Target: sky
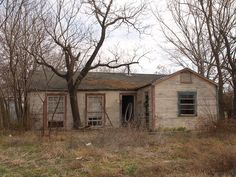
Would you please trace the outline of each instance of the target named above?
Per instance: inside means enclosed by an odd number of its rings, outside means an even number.
[[[168,55],[160,46],[164,46],[168,45],[161,31],[160,32],[160,27],[152,12],[158,11],[166,18],[164,19],[170,21],[170,16],[166,8],[166,2],[167,0],[116,0],[115,3],[118,3],[118,6],[124,3],[129,3],[134,2],[136,6],[140,1],[146,2],[150,1],[146,14],[142,19],[143,24],[151,26],[146,30],[146,33],[141,35],[135,30],[128,32],[126,27],[122,27],[111,32],[108,38],[106,38],[101,49],[102,59],[110,57],[108,50],[116,51],[115,45],[121,54],[121,58],[126,61],[133,56],[133,51],[137,48],[139,57],[145,53],[147,54],[139,60],[139,65],[130,65],[131,72],[142,73],[161,73],[160,66],[166,68],[168,71],[168,73],[176,71],[178,69],[177,65],[170,61]],[[93,26],[93,18],[87,18],[86,14],[85,12],[86,16],[77,19],[79,23],[81,19],[84,24],[88,23],[88,27],[95,31],[93,34],[100,34],[100,28],[96,25]],[[72,4],[68,3],[68,7],[62,6],[66,9]],[[72,2],[73,5],[73,1],[68,0],[68,2]],[[100,55],[97,59],[100,60]]]
[[[135,65],[131,66],[131,71],[139,73],[153,73],[158,72],[158,66],[164,66],[169,72],[173,72],[179,69],[179,67],[171,61],[170,61],[168,56],[165,52],[160,46],[167,45],[166,41],[161,31],[160,32],[160,27],[157,21],[150,10],[149,11],[147,17],[144,22],[145,24],[149,24],[151,27],[147,29],[147,33],[140,36],[137,32],[127,33],[127,30],[121,29],[114,32],[109,37],[105,43],[105,47],[109,47],[112,43],[117,44],[118,42],[119,47],[132,51],[133,48],[139,48],[140,54],[148,52],[139,62],[139,65]],[[154,0],[149,8],[150,8],[154,11],[157,9],[160,13],[164,14],[165,18],[170,21],[170,16],[166,10],[166,0]]]

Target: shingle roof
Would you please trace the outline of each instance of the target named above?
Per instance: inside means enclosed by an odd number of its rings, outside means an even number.
[[[146,74],[134,74],[128,75],[125,73],[115,73],[93,72],[89,72],[85,78],[83,80],[79,86],[78,90],[135,90],[150,84],[154,81],[164,77],[166,75]],[[62,78],[56,75],[51,72],[47,71],[46,74],[42,71],[36,71],[33,76],[32,79],[31,89],[34,90],[39,90],[43,91],[48,90],[48,91],[67,90],[66,81]]]

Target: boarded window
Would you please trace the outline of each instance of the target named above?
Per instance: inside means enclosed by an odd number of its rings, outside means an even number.
[[[65,96],[59,95],[54,95],[52,96],[48,96],[47,99],[47,109],[48,123],[48,127],[62,127],[64,126],[65,108]]]
[[[103,125],[104,115],[104,95],[87,95],[87,124],[90,126],[101,126]]]
[[[191,73],[189,72],[184,72],[180,74],[180,82],[183,83],[192,83]]]
[[[196,116],[197,114],[197,109],[196,92],[178,92],[178,102],[179,116]]]

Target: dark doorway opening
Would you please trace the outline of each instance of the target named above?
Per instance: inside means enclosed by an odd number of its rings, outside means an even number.
[[[145,117],[146,128],[150,129],[149,128],[149,96],[148,92],[145,92],[145,99],[144,103]]]
[[[129,123],[133,121],[134,119],[134,95],[122,95],[122,111],[121,109],[122,117],[122,124],[123,126],[127,126],[128,124]]]

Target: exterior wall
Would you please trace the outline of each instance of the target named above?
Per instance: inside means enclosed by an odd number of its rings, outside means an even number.
[[[104,94],[105,96],[105,109],[106,113],[105,118],[105,126],[110,126],[110,122],[107,118],[107,114],[108,115],[112,123],[113,127],[119,127],[121,126],[120,113],[120,94],[134,93],[135,92],[127,91],[92,91],[88,92],[83,91],[83,92],[77,92],[80,115],[82,124],[85,125],[86,123],[86,94]],[[31,116],[33,121],[32,120],[33,129],[42,129],[43,127],[43,101],[46,97],[46,92],[32,92],[29,94],[30,112]],[[66,95],[66,103],[67,101],[66,110],[66,129],[72,129],[73,125],[73,120],[71,110],[69,97],[68,93],[64,92],[47,92],[47,94],[58,94],[65,93]]]
[[[169,128],[185,127],[188,129],[193,129],[203,126],[207,121],[211,121],[217,118],[217,97],[216,86],[204,80],[193,74],[191,74],[192,78],[192,83],[180,83],[180,74],[172,77],[155,85],[155,129],[168,127]],[[182,117],[178,115],[178,91],[193,91],[197,92],[197,116],[191,117]]]
[[[45,93],[43,92],[32,92],[28,94],[30,109],[30,115],[32,122],[32,128],[35,129],[42,129],[43,127],[43,101],[45,98]]]
[[[149,120],[147,128],[152,129],[164,128],[166,127],[170,128],[185,127],[189,129],[194,129],[208,121],[215,119],[217,115],[217,99],[216,86],[191,73],[192,79],[192,83],[180,83],[180,75],[177,75],[170,78],[155,85],[146,87],[138,90],[137,92],[131,91],[85,91],[77,93],[79,108],[82,124],[86,125],[86,94],[105,94],[105,110],[114,127],[121,127],[121,117],[120,113],[121,109],[121,94],[135,94],[135,119],[141,120],[142,126],[146,125],[145,106],[145,94],[148,93],[149,99]],[[67,92],[31,92],[29,95],[30,111],[33,122],[32,123],[34,129],[39,129],[43,128],[43,102],[46,98],[46,94],[59,94],[63,93],[66,94],[66,129],[72,129],[73,125],[73,121],[70,104],[69,96]],[[193,91],[197,92],[197,116],[193,117],[182,117],[178,116],[178,91]],[[111,125],[105,114],[105,125],[107,126]]]
[[[152,99],[152,88],[153,87],[149,86],[138,90],[137,93],[137,105],[136,103],[137,109],[136,113],[137,119],[141,121],[141,125],[144,127],[149,128],[147,129],[152,129],[153,125],[153,121],[152,120],[153,115],[152,106],[153,108]],[[146,95],[147,92],[149,98],[148,105],[149,105],[148,108],[149,116],[147,117],[146,115],[145,104],[148,104],[144,101],[146,101],[145,97]],[[146,119],[148,119],[148,124],[146,123]]]
[[[119,96],[120,92],[118,91],[98,91],[92,92],[92,91],[90,92],[79,92],[77,93],[79,105],[81,120],[82,124],[85,125],[86,123],[86,94],[105,94],[105,110],[107,115],[105,115],[105,124],[106,126],[110,126],[109,119],[108,121],[107,114],[113,125],[115,127],[119,127],[120,125],[120,98]],[[69,114],[70,112],[69,118],[71,118],[71,120],[68,127],[72,128],[73,122],[70,108],[68,111]]]
[[[66,95],[66,101],[64,102],[68,103],[66,105],[66,128],[70,127],[70,123],[72,120],[68,117],[71,117],[71,111],[69,103],[68,105],[69,98],[67,93],[65,92],[32,92],[30,93],[29,94],[29,100],[30,110],[30,114],[32,121],[32,128],[35,129],[42,129],[43,127],[43,102],[45,101],[47,93],[48,94],[62,94],[62,93]]]

